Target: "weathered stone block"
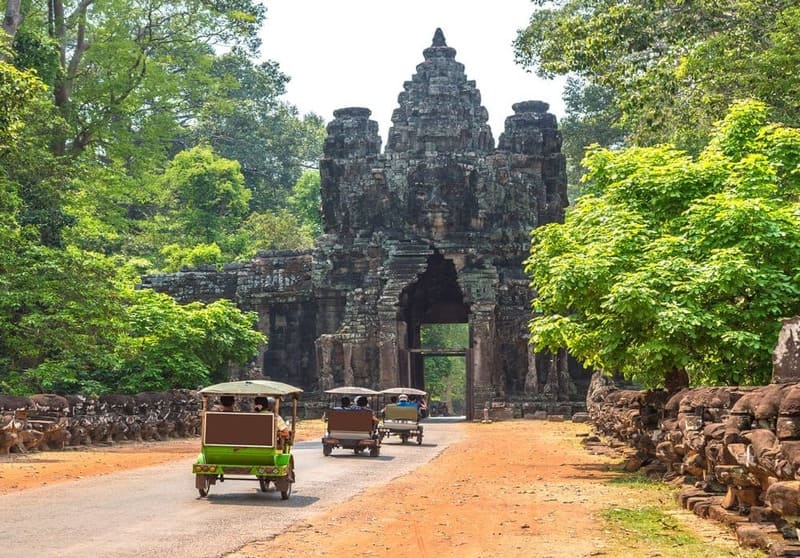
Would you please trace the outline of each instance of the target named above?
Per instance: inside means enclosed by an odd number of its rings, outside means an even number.
[[[782,322],[782,326],[776,346],[773,351],[773,370],[772,381],[777,384],[800,382],[800,317],[795,317]]]

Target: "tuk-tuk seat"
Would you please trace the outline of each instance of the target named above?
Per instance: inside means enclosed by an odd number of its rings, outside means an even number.
[[[350,439],[367,438],[371,435],[374,426],[372,410],[358,410],[332,409],[327,412],[328,430],[330,436],[334,438]]]
[[[275,447],[275,427],[273,414],[268,412],[256,413],[230,412],[217,412],[209,411],[205,415],[204,445],[245,446],[252,446]]]
[[[399,406],[395,404],[388,404],[384,410],[384,421],[412,421],[416,423],[418,420],[418,407],[414,406]]]

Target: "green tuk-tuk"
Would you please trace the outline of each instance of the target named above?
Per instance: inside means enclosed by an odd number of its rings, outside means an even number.
[[[247,380],[212,385],[199,391],[202,398],[202,411],[201,452],[193,466],[197,489],[201,498],[207,496],[211,485],[228,480],[258,480],[262,491],[266,492],[272,482],[284,500],[289,498],[295,478],[293,457],[291,451],[294,438],[297,413],[297,402],[302,389],[281,382],[262,380]],[[292,421],[288,426],[280,415],[281,398],[292,398]]]

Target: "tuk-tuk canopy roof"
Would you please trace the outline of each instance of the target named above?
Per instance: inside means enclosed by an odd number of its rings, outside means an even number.
[[[343,386],[342,387],[334,388],[324,392],[330,394],[355,395],[378,395],[379,392],[375,391],[371,389],[357,386]]]
[[[379,392],[381,394],[389,394],[398,395],[402,394],[411,395],[427,395],[427,392],[415,388],[407,387],[396,387],[386,389]]]
[[[296,400],[302,392],[302,389],[282,382],[266,380],[245,380],[240,381],[220,383],[206,387],[200,390],[200,393],[204,395],[248,395],[252,396],[263,395],[275,395],[279,396],[292,395]]]

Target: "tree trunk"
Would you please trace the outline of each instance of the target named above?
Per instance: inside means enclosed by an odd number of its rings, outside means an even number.
[[[7,0],[3,23],[3,31],[10,37],[9,44],[12,43],[22,21],[22,17],[20,12],[21,0]],[[0,52],[0,61],[5,61],[6,59],[1,49]]]

